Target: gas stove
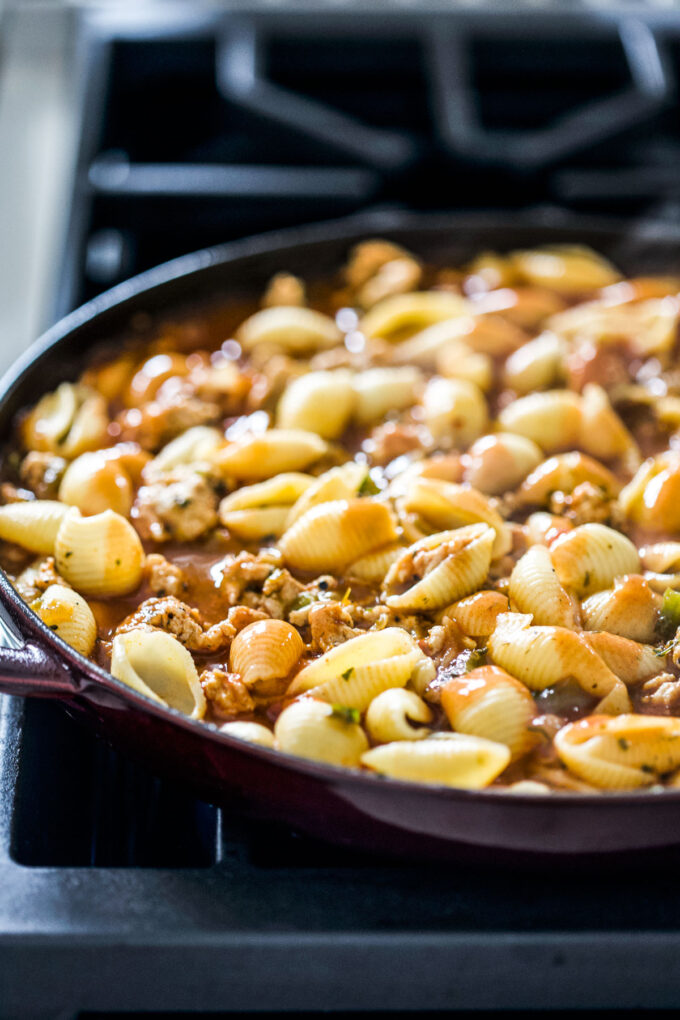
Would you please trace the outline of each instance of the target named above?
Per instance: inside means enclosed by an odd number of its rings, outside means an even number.
[[[187,251],[259,231],[379,209],[554,209],[674,217],[680,204],[680,122],[674,79],[680,69],[680,16],[662,5],[516,5],[505,14],[492,4],[346,3],[329,5],[243,4],[194,12],[180,5],[161,13],[92,11],[79,17],[80,142],[54,318],[126,277]],[[416,1011],[676,1007],[680,996],[680,897],[674,877],[680,858],[665,859],[664,866],[534,873],[481,863],[440,865],[388,862],[319,843],[262,819],[219,811],[117,754],[79,726],[57,705],[4,698],[0,736],[0,1014],[35,1018],[149,1012]]]

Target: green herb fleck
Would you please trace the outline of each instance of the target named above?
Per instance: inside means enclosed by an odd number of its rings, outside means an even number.
[[[347,724],[358,724],[360,720],[360,714],[357,708],[340,705],[332,705],[332,717],[338,719]]]
[[[630,745],[628,740],[623,737],[619,737],[617,742],[622,751],[626,751],[629,749]]]
[[[655,656],[661,658],[666,656],[671,653],[674,649],[676,645],[676,641],[677,640],[673,639],[666,644],[661,646],[655,647],[654,652]]]
[[[58,632],[58,626],[60,625],[50,625],[50,629],[51,629],[56,632],[57,630]]]
[[[309,606],[314,602],[313,596],[309,593],[301,593],[294,601],[291,607],[291,611],[297,611]]]
[[[354,671],[354,667],[350,667],[341,674],[342,679],[346,681],[350,681],[349,680]]]
[[[116,558],[115,563],[115,565],[119,567],[121,564],[121,560],[120,558]]]
[[[362,481],[358,489],[358,493],[359,497],[376,495],[381,491],[369,474],[367,474]]]
[[[588,588],[590,584],[591,575],[589,571],[586,571],[584,576],[584,580],[583,584],[584,588]]]
[[[642,764],[640,767],[641,771],[648,774],[655,774],[655,769],[651,765],[647,764]]]
[[[66,551],[64,554],[64,558],[68,558],[73,555],[73,552],[71,551]]]
[[[664,637],[669,637],[675,633],[680,625],[680,593],[668,587],[664,592],[662,604],[659,629]]]

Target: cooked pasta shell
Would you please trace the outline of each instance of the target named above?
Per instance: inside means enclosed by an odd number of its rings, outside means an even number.
[[[25,448],[56,453],[68,459],[101,446],[106,440],[109,421],[105,399],[87,386],[65,382],[41,399],[22,424],[22,436]]]
[[[132,630],[114,637],[112,649],[111,674],[137,692],[195,719],[203,718],[206,710],[206,703],[192,656],[184,646],[173,636],[161,630]]]
[[[354,394],[354,420],[361,425],[365,425],[382,420],[390,412],[400,411],[413,405],[416,401],[422,380],[421,373],[413,366],[368,369],[355,375],[352,382],[352,387]],[[337,400],[337,394],[333,399]]]
[[[336,439],[344,432],[350,420],[355,403],[355,392],[350,371],[342,369],[334,371],[324,371],[308,372],[289,383],[279,401],[277,408],[277,425],[284,429],[303,429],[327,439]]]
[[[490,566],[495,534],[487,524],[475,524],[469,526],[428,536],[409,547],[392,565],[385,579],[383,591],[387,605],[395,609],[407,609],[429,611],[440,608],[478,589],[486,577]]]
[[[467,305],[463,304],[460,315],[435,323],[396,345],[393,355],[393,363],[401,365],[416,365],[423,369],[434,370],[437,366],[439,357],[450,350],[465,355],[475,353],[464,341],[474,327],[474,319],[466,311]]]
[[[573,530],[573,524],[565,518],[544,512],[537,512],[530,515],[525,522],[526,536],[529,545],[538,544],[549,545],[560,535]]]
[[[543,460],[543,455],[539,446],[530,439],[511,433],[499,433],[481,437],[472,444],[463,458],[465,481],[483,493],[499,495],[516,488]]]
[[[568,725],[557,733],[554,742],[559,757],[569,770],[582,779],[601,789],[618,790],[634,789],[655,784],[662,776],[680,767],[680,720],[675,718],[625,714],[615,718],[594,715]]]
[[[515,252],[511,256],[512,266],[522,281],[533,285],[547,287],[560,293],[569,295],[597,289],[610,285],[621,279],[620,273],[602,256],[587,247],[575,246],[556,246]]]
[[[365,465],[350,461],[343,465],[332,468],[312,480],[312,483],[293,505],[289,514],[287,525],[289,527],[313,506],[342,499],[351,499],[357,496],[362,484],[369,475]]]
[[[640,549],[641,560],[645,568],[656,573],[676,572],[680,567],[680,542],[667,541],[652,544],[645,546]]]
[[[447,319],[458,317],[466,311],[467,303],[461,296],[445,291],[425,291],[389,296],[375,305],[361,318],[358,329],[368,338],[403,339],[405,334]]]
[[[222,499],[218,510],[220,522],[233,534],[246,541],[257,541],[269,536],[279,537],[286,528],[291,506],[315,481],[314,477],[298,473],[283,473],[263,482],[241,488]]]
[[[343,705],[363,712],[377,695],[390,688],[405,686],[423,653],[405,630],[393,627],[360,635],[332,648],[298,673],[288,690],[288,696],[294,696],[309,691],[316,697],[333,704]]]
[[[314,433],[295,429],[272,429],[261,435],[249,435],[232,443],[214,454],[214,462],[224,474],[244,481],[260,481],[285,472],[302,471],[318,461],[328,450],[324,440]]]
[[[224,724],[220,727],[220,731],[229,735],[245,741],[269,748],[274,748],[275,742],[273,733],[263,725],[254,722],[246,721],[232,721]]]
[[[604,495],[610,498],[616,495],[620,490],[620,485],[614,474],[594,459],[576,451],[553,456],[539,464],[528,476],[519,489],[519,497],[522,503],[532,505],[547,505],[552,493],[557,492],[571,493],[579,484],[590,483],[603,491]]]
[[[563,360],[568,349],[565,340],[548,330],[534,339],[522,345],[507,358],[503,372],[504,384],[521,396],[553,386],[558,382],[562,373]]]
[[[221,517],[221,522],[231,534],[246,542],[252,542],[275,539],[281,535],[285,529],[289,511],[288,507],[266,507],[224,512]]]
[[[338,500],[313,506],[286,531],[280,540],[279,547],[286,563],[295,569],[320,572],[341,570],[364,555],[396,540],[397,531],[391,514],[386,504],[367,499]]]
[[[458,379],[447,379],[435,377],[428,382],[423,398],[423,409],[424,421],[434,438],[438,440],[445,439],[458,448],[465,448],[484,431],[488,420],[488,411],[483,392],[474,384]]]
[[[250,351],[260,344],[274,345],[291,354],[301,354],[317,350],[333,347],[342,342],[342,333],[333,319],[319,312],[305,307],[289,306],[279,306],[267,308],[255,313],[243,322],[235,334],[236,339],[244,351]]]
[[[409,487],[405,496],[401,502],[402,509],[407,513],[416,515],[438,531],[448,530],[474,523],[486,523],[495,531],[493,554],[494,558],[504,555],[512,548],[512,538],[505,523],[499,514],[490,504],[483,494],[468,485],[461,485],[433,478],[417,478]]]
[[[546,320],[547,327],[568,339],[587,340],[597,345],[618,344],[625,339],[635,355],[643,357],[665,355],[671,350],[676,338],[680,305],[675,297],[652,299],[633,304],[613,305],[607,300],[590,301],[556,313]]]
[[[226,441],[220,429],[208,426],[195,426],[188,429],[164,446],[145,468],[144,475],[149,480],[172,471],[176,468],[210,460],[215,452],[226,445]]]
[[[626,684],[636,684],[659,674],[662,665],[653,647],[622,636],[604,632],[594,632],[582,636],[611,670]]]
[[[536,744],[536,736],[527,729],[537,712],[533,698],[526,686],[498,666],[482,666],[463,676],[452,678],[441,687],[441,705],[454,731],[484,738],[509,747],[513,761],[528,752]]]
[[[589,631],[604,631],[640,642],[653,643],[656,637],[660,610],[662,600],[643,577],[636,575],[629,575],[617,581],[613,589],[609,589],[596,593],[585,600],[582,605],[582,615],[584,628]]]
[[[494,362],[490,355],[470,348],[467,344],[463,343],[458,344],[450,343],[441,350],[436,359],[436,370],[438,374],[446,378],[459,379],[475,385],[485,392],[492,388],[494,375]]]
[[[516,400],[501,410],[498,420],[503,430],[522,435],[536,443],[546,452],[573,447],[578,441],[581,435],[582,408],[580,396],[568,390],[554,390],[534,393]]]
[[[347,569],[348,576],[370,584],[382,584],[389,569],[404,549],[401,545],[391,544],[366,555],[351,563]]]
[[[275,722],[274,733],[277,747],[282,751],[301,757],[330,764],[351,767],[359,766],[362,753],[368,748],[368,742],[362,728],[352,717],[351,712],[342,710],[344,706],[334,706],[323,701],[310,698],[302,698],[286,707]]]
[[[584,387],[582,395],[582,419],[579,446],[594,457],[604,460],[609,460],[626,455],[628,465],[633,469],[639,465],[640,459],[639,450],[632,436],[612,407],[606,391],[601,386],[591,383]]]
[[[365,723],[370,737],[376,743],[385,743],[401,740],[419,740],[428,736],[431,731],[426,724],[432,721],[433,713],[425,701],[412,691],[401,688],[391,688],[378,695],[368,706]]]
[[[532,614],[534,623],[538,625],[551,625],[575,629],[579,626],[578,604],[564,589],[561,585],[547,549],[541,545],[534,545],[519,559],[510,576],[509,597],[520,612]]]
[[[57,533],[54,549],[57,570],[75,589],[83,594],[98,597],[110,597],[128,594],[136,589],[141,582],[144,562],[144,551],[137,532],[125,518],[109,510],[89,517],[81,517],[77,510],[71,510],[64,518]]]
[[[452,615],[458,625],[465,634],[474,637],[487,637],[495,630],[497,618],[500,614],[507,612],[509,607],[508,598],[500,592],[490,590],[477,592],[462,599],[447,609],[447,615]]]
[[[397,741],[373,748],[361,755],[362,764],[377,772],[395,779],[473,789],[485,788],[504,770],[510,760],[510,750],[503,745],[482,738],[460,734],[447,734],[419,741]]]
[[[577,527],[556,539],[552,544],[550,551],[551,559],[561,583],[582,597],[610,587],[616,578],[628,574],[639,572],[640,566],[639,554],[634,544],[623,534],[602,524],[590,523]]]
[[[51,584],[30,607],[54,633],[82,655],[89,656],[94,648],[97,636],[97,626],[93,613],[85,599],[72,589],[59,584]]]
[[[583,690],[603,700],[615,690],[620,690],[624,703],[627,698],[624,685],[588,644],[586,636],[561,627],[530,625],[531,616],[509,613],[499,616],[497,626],[488,642],[489,652],[495,662],[533,690],[540,691],[572,676]]]
[[[668,450],[654,458],[650,458],[642,464],[634,477],[620,493],[619,502],[624,513],[628,518],[650,530],[671,533],[680,533],[680,453],[675,450]]]
[[[70,508],[59,501],[45,500],[34,500],[34,501],[11,503],[0,506],[0,539],[16,544],[32,552],[50,554],[54,552],[55,540],[61,524]]]
[[[280,619],[266,619],[251,623],[241,630],[233,639],[230,650],[229,663],[230,670],[239,674],[244,684],[248,687],[254,686],[259,683],[287,677],[299,660],[304,650],[304,645],[298,631],[290,624]]]
[[[133,504],[134,492],[130,476],[118,460],[107,457],[103,451],[83,453],[69,464],[63,476],[59,489],[59,498],[62,502],[76,507],[85,515],[98,514],[108,509],[127,517]]]

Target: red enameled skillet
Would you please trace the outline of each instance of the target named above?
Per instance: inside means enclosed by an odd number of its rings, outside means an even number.
[[[612,795],[555,794],[550,796],[515,795],[498,790],[470,791],[411,784],[298,759],[243,742],[143,698],[67,646],[33,614],[0,571],[0,690],[12,694],[55,697],[112,743],[151,765],[157,772],[189,782],[201,797],[226,806],[238,803],[327,840],[392,854],[449,857],[491,852],[496,856],[562,859],[566,856],[620,853],[680,845],[680,790]],[[435,263],[456,264],[483,250],[506,250],[549,243],[588,244],[611,258],[627,274],[680,273],[680,228],[650,221],[624,224],[529,212],[514,216],[496,214],[419,216],[396,213],[381,214],[246,240],[192,254],[156,268],[101,295],[53,327],[20,359],[0,383],[0,435],[7,438],[15,412],[64,380],[76,378],[94,344],[123,332],[134,314],[166,312],[219,295],[257,296],[275,271],[288,270],[309,279],[335,274],[351,245],[368,236],[386,236]]]

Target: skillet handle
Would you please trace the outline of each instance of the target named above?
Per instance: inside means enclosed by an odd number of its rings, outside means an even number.
[[[17,622],[11,619],[4,606],[0,606],[0,693],[19,695],[63,697],[67,695],[73,695],[77,689],[77,684],[69,669],[34,639],[22,635]]]

